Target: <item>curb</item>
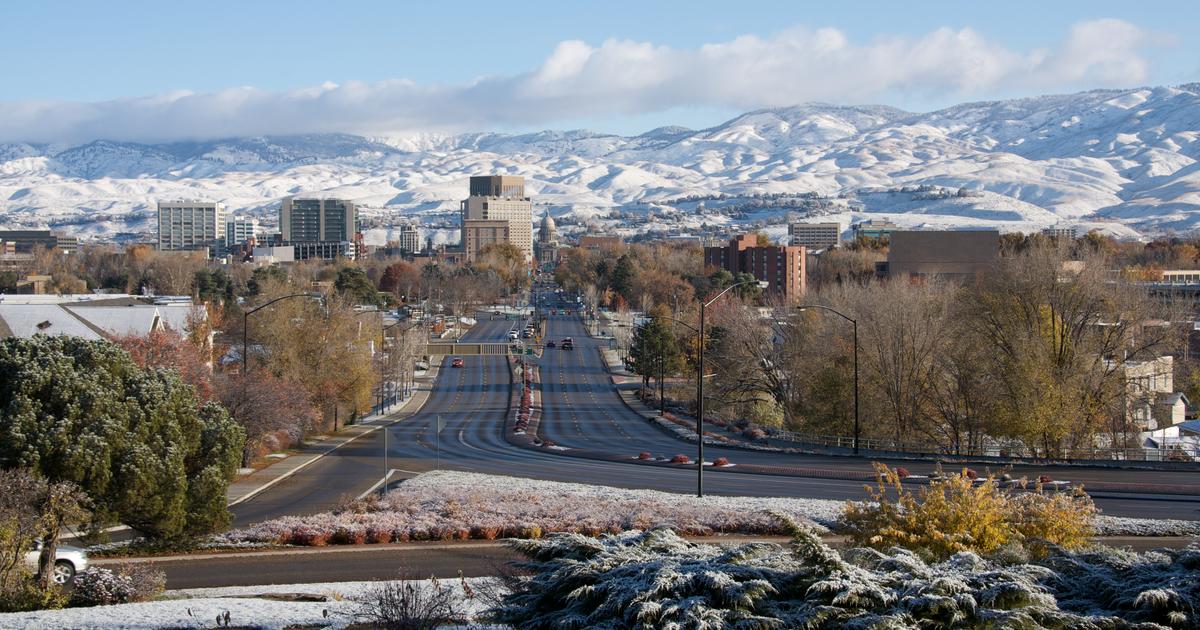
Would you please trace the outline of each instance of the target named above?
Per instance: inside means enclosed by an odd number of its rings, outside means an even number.
[[[284,480],[289,478],[334,451],[360,438],[392,425],[418,413],[428,399],[430,390],[420,390],[425,394],[421,404],[417,409],[409,413],[407,409],[408,405],[418,397],[417,392],[405,402],[402,408],[395,411],[382,419],[392,419],[382,424],[376,424],[356,435],[317,455],[308,461],[252,490],[239,498],[227,503],[226,507],[233,507],[252,498]],[[440,369],[431,367],[432,381],[436,381]],[[394,418],[401,414],[406,414],[403,418]]]

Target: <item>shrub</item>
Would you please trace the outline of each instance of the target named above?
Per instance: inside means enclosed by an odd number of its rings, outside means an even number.
[[[1089,497],[1081,492],[1070,495],[1044,495],[1039,492],[1014,495],[1003,491],[991,476],[978,485],[968,476],[969,470],[921,488],[917,495],[903,488],[898,473],[876,462],[875,467],[881,477],[876,489],[869,488],[870,502],[847,502],[841,524],[853,543],[881,549],[897,546],[915,551],[928,558],[943,559],[959,552],[991,553],[1010,543],[1045,541],[1067,548],[1079,548],[1091,535],[1091,524],[1095,509]]]
[[[403,574],[400,581],[383,582],[369,590],[360,605],[359,614],[375,627],[391,630],[431,630],[448,625],[464,624],[467,620],[463,611],[459,609],[459,595],[452,583],[442,584],[434,576],[427,580],[419,580],[414,573]]]
[[[728,466],[730,462],[726,457],[718,457],[713,463],[714,466]]]
[[[638,456],[639,461],[640,460],[649,460],[653,457],[652,456],[650,452],[641,452]]]
[[[902,480],[910,476],[909,472],[906,468],[902,467],[897,467],[895,470],[897,477]]]
[[[766,433],[760,428],[755,427],[753,428],[748,428],[743,431],[743,436],[749,439],[756,440],[760,440],[766,438]]]
[[[128,563],[117,566],[115,570],[96,567],[78,574],[73,582],[71,601],[72,606],[91,606],[133,603],[147,601],[162,593],[165,587],[165,574],[149,565],[138,563]]]
[[[56,585],[47,590],[40,589],[34,576],[23,570],[18,574],[10,575],[4,584],[0,584],[0,613],[62,608],[69,600],[68,594]]]
[[[1038,483],[1043,484],[1052,482],[1052,478],[1048,475],[1043,474],[1038,477]]]
[[[1002,565],[965,552],[934,565],[904,550],[850,549],[840,553],[807,529],[782,519],[793,537],[790,548],[759,542],[730,547],[692,543],[664,528],[592,539],[576,534],[558,534],[541,541],[514,541],[511,546],[528,559],[520,565],[532,575],[503,577],[510,591],[490,610],[494,621],[522,629],[602,628],[1062,628],[1199,627],[1195,602],[1200,600],[1200,551],[1196,548],[1138,553],[1104,549],[1082,554],[1056,550],[1039,564]]]
[[[978,478],[978,473],[974,469],[968,468],[963,469],[962,477],[963,476],[971,480],[974,480]]]
[[[690,458],[686,455],[678,454],[671,458],[670,462],[678,464],[685,464],[690,463]]]

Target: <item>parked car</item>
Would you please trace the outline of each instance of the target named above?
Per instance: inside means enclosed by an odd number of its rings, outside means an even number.
[[[464,360],[460,357],[453,357],[451,361],[451,368],[462,368],[465,364]]]
[[[56,547],[55,561],[52,578],[56,584],[65,584],[71,581],[77,573],[85,570],[88,566],[88,557],[86,551],[80,548],[61,544]],[[29,570],[36,571],[42,546],[41,541],[35,541],[32,549],[25,554],[24,561]]]

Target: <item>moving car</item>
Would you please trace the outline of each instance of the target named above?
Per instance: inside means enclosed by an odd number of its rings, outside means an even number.
[[[556,346],[555,342],[552,340],[550,340],[545,343],[545,347],[548,348],[555,348]]]
[[[462,368],[465,364],[464,360],[460,357],[453,357],[451,360],[451,368]]]
[[[514,340],[518,339],[518,334],[516,330],[514,329],[515,330],[510,330],[508,336],[510,340]]]
[[[573,350],[573,339],[568,337],[562,340],[560,344],[561,349],[566,350]]]
[[[88,557],[86,551],[80,548],[60,544],[56,548],[55,561],[52,578],[56,584],[65,584],[71,581],[77,573],[85,570],[88,566]],[[25,554],[24,561],[30,571],[36,571],[42,546],[41,541],[35,541],[32,549]]]

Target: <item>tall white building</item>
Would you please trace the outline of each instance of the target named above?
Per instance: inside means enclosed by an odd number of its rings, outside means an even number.
[[[532,227],[533,222],[532,203],[525,193],[524,178],[520,176],[484,176],[470,178],[469,198],[461,202],[462,244],[469,260],[473,257],[467,246],[468,221],[504,221],[508,223],[507,241],[523,251],[527,262],[533,262],[533,250]]]
[[[216,255],[223,248],[225,236],[225,205],[218,202],[184,201],[157,202],[158,224],[158,249],[162,251],[175,251],[209,249],[209,255]]]
[[[258,229],[259,223],[257,219],[238,216],[234,216],[227,219],[225,226],[225,244],[227,248],[231,250],[244,244],[250,239],[256,237]]]
[[[411,254],[419,253],[421,250],[421,240],[419,232],[415,225],[407,224],[409,225],[402,225],[399,232],[399,247],[404,253]]]

